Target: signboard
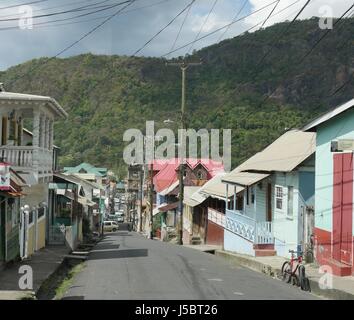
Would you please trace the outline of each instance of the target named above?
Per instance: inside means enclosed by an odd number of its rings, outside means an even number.
[[[354,151],[354,139],[338,139],[340,140],[331,141],[331,151],[334,152],[353,151]]]
[[[11,190],[10,183],[10,165],[7,163],[2,162],[1,164],[0,162],[0,190]]]

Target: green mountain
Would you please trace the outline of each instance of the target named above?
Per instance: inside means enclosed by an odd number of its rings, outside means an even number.
[[[289,22],[278,24],[263,30],[226,40],[193,53],[188,59],[192,61],[202,59],[203,66],[187,69],[187,120],[189,128],[232,128],[232,162],[236,165],[268,144],[288,128],[299,127],[320,113],[352,97],[350,84],[334,95],[330,94],[350,79],[354,64],[352,52],[354,19],[347,19],[340,23],[326,36],[306,59],[302,59],[323,35],[326,31],[318,28],[318,18],[297,22],[284,34]],[[85,54],[64,59],[35,59],[0,73],[0,80],[5,82],[7,91],[49,95],[57,99],[70,115],[69,120],[57,122],[55,143],[61,147],[61,166],[70,166],[84,161],[101,166],[107,166],[123,174],[125,165],[122,159],[124,131],[129,128],[145,129],[145,120],[157,121],[156,129],[167,126],[162,121],[168,119],[179,121],[180,116],[181,74],[179,68],[166,66],[166,60],[158,58],[111,56]],[[270,99],[264,99],[269,93],[273,93]],[[271,50],[264,60],[261,59]]]

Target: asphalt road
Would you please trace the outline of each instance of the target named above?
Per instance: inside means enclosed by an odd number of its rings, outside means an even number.
[[[73,284],[65,295],[64,299],[103,299],[134,300],[139,299],[148,300],[155,299],[159,300],[168,299],[184,300],[249,299],[315,299],[316,297],[280,281],[242,267],[232,265],[222,258],[192,249],[145,238],[137,233],[122,230],[110,234],[91,251],[87,264],[83,271],[75,277]]]

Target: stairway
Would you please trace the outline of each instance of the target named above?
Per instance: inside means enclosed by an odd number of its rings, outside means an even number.
[[[275,256],[276,254],[276,250],[274,250],[274,244],[258,244],[253,246],[255,252],[255,256],[257,257],[268,256]]]

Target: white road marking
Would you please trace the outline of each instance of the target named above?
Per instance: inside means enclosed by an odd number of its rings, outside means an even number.
[[[241,292],[234,292],[233,294],[242,296],[245,295]]]

